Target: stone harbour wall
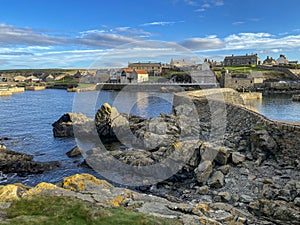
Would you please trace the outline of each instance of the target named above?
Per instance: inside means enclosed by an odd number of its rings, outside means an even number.
[[[281,160],[285,159],[287,163],[292,165],[299,164],[298,158],[300,142],[300,123],[292,123],[281,121],[274,121],[246,107],[243,102],[243,98],[239,93],[229,89],[217,89],[213,90],[205,90],[181,93],[175,94],[173,105],[175,106],[185,104],[191,100],[195,106],[200,121],[204,121],[210,123],[210,140],[217,140],[232,148],[238,149],[249,150],[257,149],[258,153],[258,157],[263,154],[268,156],[272,155]]]

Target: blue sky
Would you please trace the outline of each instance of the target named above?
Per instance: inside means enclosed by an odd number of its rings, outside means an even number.
[[[171,58],[179,59],[186,58],[201,63],[205,57],[219,61],[223,60],[224,56],[234,54],[258,53],[261,59],[265,59],[267,55],[278,58],[280,54],[285,54],[289,60],[300,60],[300,0],[281,1],[272,0],[254,0],[250,1],[238,0],[182,0],[144,1],[130,0],[126,1],[116,0],[105,1],[87,0],[59,0],[46,1],[32,0],[0,0],[0,69],[39,68],[81,68],[126,66],[128,61],[156,61],[169,62]]]

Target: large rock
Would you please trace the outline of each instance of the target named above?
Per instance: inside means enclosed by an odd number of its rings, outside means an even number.
[[[249,206],[249,211],[253,213],[255,215],[260,217],[262,216],[266,217],[270,220],[277,224],[285,224],[290,225],[299,224],[300,218],[300,213],[299,208],[294,206],[293,203],[288,203],[284,201],[271,201],[263,199],[261,200],[255,201],[250,203]]]
[[[143,123],[144,119],[140,117],[127,114],[123,113],[119,113],[115,107],[111,107],[108,103],[104,103],[98,110],[95,116],[95,123],[98,134],[101,140],[108,141],[120,141],[125,145],[130,146],[137,142],[135,132],[145,125]]]
[[[237,165],[243,163],[245,161],[246,157],[242,154],[237,152],[233,152],[231,155],[232,159],[232,162]]]
[[[10,185],[2,186],[0,188],[0,201],[3,202],[10,202],[14,201],[19,200],[23,193],[29,189],[29,187],[27,187],[21,184],[8,184]]]
[[[257,159],[258,158],[263,154],[265,155],[265,158],[267,158],[271,155],[272,155],[276,156],[278,152],[278,146],[276,142],[272,136],[271,136],[267,130],[263,129],[256,129],[251,135],[251,142],[252,146],[251,147],[252,151],[252,155]]]
[[[113,186],[108,182],[104,180],[100,180],[93,176],[89,174],[77,174],[72,176],[64,178],[60,185],[62,188],[72,190],[70,191],[91,192],[96,188],[111,187]]]
[[[226,165],[229,157],[230,155],[230,153],[232,150],[228,148],[224,147],[221,147],[217,149],[218,151],[217,156],[216,154],[215,162],[216,162],[221,165]]]
[[[77,113],[66,113],[58,120],[52,124],[53,128],[53,133],[54,137],[74,137],[76,134],[76,137],[87,137],[93,135],[94,131],[94,124],[93,120],[80,113],[76,114]]]
[[[60,164],[59,162],[38,162],[33,160],[33,156],[26,154],[17,152],[10,150],[6,150],[4,151],[0,151],[0,171],[4,172],[5,173],[16,173],[20,175],[32,174],[41,173],[45,171],[50,170],[57,168]]]
[[[219,188],[223,187],[224,183],[224,174],[220,171],[216,171],[208,181],[208,185],[211,187],[215,188]]]
[[[7,149],[6,146],[0,143],[0,151],[6,150]]]
[[[212,172],[212,167],[213,169],[212,162],[210,161],[204,161],[199,164],[199,165],[195,170],[196,178],[199,183],[203,183],[207,182],[207,181],[210,176]]]
[[[67,155],[67,156],[71,158],[75,157],[80,156],[82,155],[83,151],[80,147],[77,146],[73,148],[65,154]]]

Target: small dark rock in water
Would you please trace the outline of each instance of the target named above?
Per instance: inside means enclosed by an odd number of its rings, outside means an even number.
[[[12,140],[12,138],[5,137],[1,137],[3,138],[0,138],[0,141],[5,141]]]
[[[92,168],[86,161],[87,160],[83,160],[78,166],[85,168],[93,169]]]
[[[23,176],[21,175],[33,174],[42,173],[45,171],[51,170],[58,167],[60,163],[55,161],[53,162],[37,162],[33,160],[33,156],[22,153],[21,153],[6,149],[5,151],[0,151],[0,170],[4,173],[18,173],[16,174]]]
[[[66,153],[68,157],[72,158],[74,157],[81,156],[82,154],[82,149],[79,147],[77,146],[75,147]]]

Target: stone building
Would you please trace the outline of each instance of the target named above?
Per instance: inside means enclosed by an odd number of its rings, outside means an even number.
[[[171,59],[171,60],[170,64],[171,68],[175,68],[190,67],[196,66],[196,62],[191,62],[184,60],[186,59],[181,60],[177,60]]]
[[[277,60],[276,61],[278,65],[283,64],[288,64],[289,62],[287,58],[286,59],[285,55],[281,54]]]
[[[145,70],[127,69],[123,69],[120,75],[120,83],[126,84],[129,83],[138,83],[145,82],[149,80],[149,76],[147,71]]]
[[[263,65],[270,66],[277,65],[277,64],[276,60],[271,57],[267,56],[267,58],[263,61]]]
[[[264,78],[261,72],[252,72],[249,74],[232,74],[225,72],[227,73],[222,74],[223,78],[222,76],[223,83],[224,82],[222,86],[225,88],[242,89],[242,88],[249,89],[253,88],[254,86],[258,84],[262,84],[264,82]]]
[[[224,60],[224,66],[231,66],[248,65],[260,65],[261,63],[261,61],[257,54],[249,55],[247,54],[243,56],[233,56],[235,55],[230,56],[226,56]]]
[[[151,76],[160,76],[162,72],[162,64],[160,63],[150,63],[152,62],[144,63],[139,62],[137,63],[128,63],[128,68],[132,70],[143,70],[147,71],[147,73]]]
[[[17,76],[16,76],[13,78],[14,82],[23,82],[27,79],[25,78],[27,77],[19,75]]]

